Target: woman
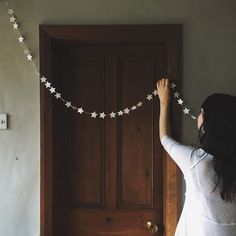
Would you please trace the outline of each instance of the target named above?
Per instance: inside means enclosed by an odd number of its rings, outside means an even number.
[[[208,97],[202,105],[200,114],[198,118],[199,138],[200,148],[196,148],[183,145],[171,138],[169,124],[169,110],[170,92],[168,79],[162,79],[157,82],[157,88],[160,101],[160,113],[159,126],[160,138],[162,145],[181,170],[184,176],[186,184],[185,202],[181,216],[176,229],[175,236],[236,236],[236,97],[223,94],[214,94]]]

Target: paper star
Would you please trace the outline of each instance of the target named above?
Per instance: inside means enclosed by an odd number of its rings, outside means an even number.
[[[183,110],[184,114],[189,114],[189,112],[190,110],[186,108]]]
[[[146,99],[150,101],[151,99],[152,101],[152,95],[149,94],[146,98]]]
[[[14,23],[16,19],[14,16],[12,16],[9,18],[11,23]]]
[[[156,90],[154,90],[153,95],[156,96],[158,95],[158,91]]]
[[[118,114],[118,116],[122,116],[123,115],[123,111],[119,111]]]
[[[27,58],[29,61],[32,61],[32,56],[33,55],[29,54],[28,53]]]
[[[56,93],[55,95],[56,99],[57,99],[61,98],[61,94],[60,93]]]
[[[142,102],[140,102],[136,105],[139,107],[143,106],[142,105]]]
[[[112,111],[110,114],[111,119],[112,118],[115,118],[116,115],[117,114]]]
[[[13,27],[15,30],[18,29],[19,26],[16,22],[15,24],[14,22]]]
[[[183,100],[182,99],[178,99],[178,104],[182,105],[183,104]]]
[[[46,88],[49,88],[51,85],[52,84],[48,82],[45,84]]]
[[[179,98],[180,94],[177,92],[175,92],[174,95],[174,97]]]
[[[41,82],[44,83],[46,82],[46,78],[44,76],[40,78]]]
[[[52,94],[55,93],[55,88],[51,87],[50,90],[50,91]]]
[[[173,89],[177,86],[173,83],[170,84],[172,85],[170,85],[172,89]]]
[[[14,11],[11,7],[11,9],[8,9],[8,14],[11,15],[15,12]]]
[[[197,117],[195,116],[191,116],[192,119],[197,119]]]
[[[129,114],[130,110],[131,109],[125,108],[124,111],[125,114]]]
[[[94,118],[96,118],[97,114],[98,113],[94,112],[92,114],[91,112],[91,117]]]
[[[71,107],[71,102],[66,102],[65,106],[68,108]]]
[[[104,119],[106,115],[103,111],[101,114],[100,112],[100,118]]]
[[[19,41],[19,43],[23,43],[24,39],[21,35],[18,39]]]
[[[138,108],[136,106],[132,106],[131,108],[132,110],[136,110]]]
[[[84,112],[83,108],[78,108],[78,113],[82,114]]]

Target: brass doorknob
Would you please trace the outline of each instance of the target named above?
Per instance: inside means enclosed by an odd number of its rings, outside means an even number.
[[[150,220],[148,221],[147,221],[146,225],[149,231],[149,232],[154,233],[158,232],[158,228],[159,229],[157,225],[154,220]]]

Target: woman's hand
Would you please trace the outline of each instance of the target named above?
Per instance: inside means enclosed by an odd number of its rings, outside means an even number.
[[[160,101],[160,102],[162,105],[169,104],[170,99],[170,95],[169,80],[164,78],[160,79],[162,80],[157,81],[157,89]]]

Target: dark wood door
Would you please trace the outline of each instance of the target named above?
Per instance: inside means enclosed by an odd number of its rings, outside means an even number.
[[[130,111],[129,115],[120,116],[114,119],[108,117],[104,119],[98,118],[94,119],[88,114],[78,114],[75,110],[67,109],[63,103],[54,99],[51,104],[51,161],[50,165],[51,181],[51,236],[89,236],[108,235],[131,236],[146,236],[154,234],[147,229],[147,222],[151,220],[157,224],[158,230],[154,235],[163,235],[164,218],[163,183],[163,150],[158,137],[159,102],[156,97],[153,101],[144,103],[138,110]],[[95,39],[90,41],[79,40],[72,37],[68,39],[53,39],[50,44],[50,76],[55,86],[67,100],[72,102],[74,106],[82,107],[89,112],[95,111],[99,113],[103,111],[108,115],[111,111],[116,112],[136,104],[140,101],[146,101],[146,95],[154,90],[157,80],[166,72],[170,59],[169,50],[166,43],[160,42],[142,42],[129,40],[113,41],[109,40],[101,41]]]

